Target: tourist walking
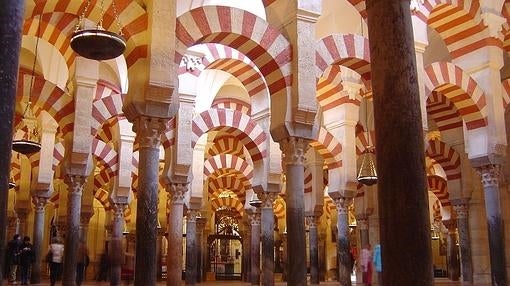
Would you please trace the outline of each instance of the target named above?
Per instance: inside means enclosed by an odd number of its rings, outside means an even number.
[[[52,238],[52,242],[49,247],[48,254],[46,255],[46,259],[50,266],[50,282],[51,286],[54,286],[56,282],[61,279],[62,272],[63,268],[64,246],[61,238],[58,236]]]
[[[15,234],[12,240],[8,242],[7,248],[6,251],[6,268],[8,272],[8,279],[9,283],[13,283],[16,282],[17,278],[17,270],[19,262],[19,254],[20,248],[22,244],[21,238],[19,234]]]
[[[23,285],[28,285],[29,283],[32,265],[35,261],[35,254],[33,249],[33,245],[30,242],[30,238],[27,236],[25,236],[19,252],[18,254],[19,258],[19,264],[21,283]]]

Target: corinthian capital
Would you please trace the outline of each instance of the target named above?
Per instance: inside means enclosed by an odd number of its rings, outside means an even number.
[[[343,197],[339,197],[334,199],[335,204],[337,208],[338,214],[340,215],[344,214],[348,214],[348,207],[352,204],[353,200],[352,198]]]
[[[289,137],[279,142],[280,148],[284,154],[283,160],[286,165],[304,165],[305,155],[309,147],[309,142],[306,138],[293,137]]]
[[[44,210],[48,200],[48,198],[44,197],[35,196],[34,195],[33,200],[35,207],[35,211],[38,212],[44,212]]]
[[[258,197],[259,197],[262,203],[261,208],[273,208],[273,204],[276,199],[278,195],[277,193],[267,192],[262,192],[258,193]]]
[[[500,165],[496,165],[488,164],[490,165],[486,165],[476,168],[477,173],[481,176],[481,181],[484,188],[486,187],[497,186],[499,185],[499,180],[501,172],[501,167]]]
[[[157,149],[161,144],[161,136],[166,128],[165,119],[161,118],[150,117],[144,116],[138,116],[134,122],[134,129],[137,135],[136,135],[141,148],[152,148]]]
[[[69,191],[75,193],[81,193],[83,190],[87,178],[86,176],[78,175],[67,175],[66,174],[65,179],[66,184],[70,187]]]
[[[174,204],[183,204],[184,202],[184,198],[185,194],[188,190],[188,183],[171,183],[169,184],[168,185],[168,200],[169,200]]]

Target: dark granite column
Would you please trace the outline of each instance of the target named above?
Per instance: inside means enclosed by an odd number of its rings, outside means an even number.
[[[282,247],[283,245],[282,260],[283,267],[282,272],[283,270],[282,276],[282,280],[283,282],[287,282],[288,270],[288,266],[287,268],[288,262],[288,245],[287,240],[288,242],[287,234],[285,231],[282,236]]]
[[[251,280],[251,226],[250,224],[245,222],[245,226],[246,230],[244,231],[243,242],[243,273],[242,278],[243,276],[243,282],[250,282]]]
[[[45,209],[47,202],[47,198],[45,197],[34,196],[33,201],[35,204],[34,222],[33,229],[33,249],[35,257],[34,258],[34,262],[32,266],[31,275],[31,284],[39,284],[41,280],[41,262],[43,258],[42,253],[42,245],[44,237],[44,233],[45,229],[44,227],[45,217]]]
[[[319,285],[319,255],[318,250],[319,252],[318,232],[317,225],[319,220],[320,214],[313,213],[311,214],[307,214],[306,219],[309,231],[309,246],[310,268],[310,281],[311,285]]]
[[[171,207],[168,216],[168,234],[167,241],[168,239],[167,262],[167,277],[166,286],[177,286],[182,284],[182,264],[183,248],[182,243],[183,229],[183,212],[184,196],[188,189],[188,184],[172,183],[168,185],[168,198],[170,201]]]
[[[276,193],[270,193],[269,192],[258,194],[262,202],[261,209],[261,229],[262,251],[262,285],[266,286],[270,286],[274,285],[274,270],[275,266],[274,247],[274,223],[275,225],[274,217],[273,204],[278,194]]]
[[[287,236],[287,246],[290,251],[287,254],[287,279],[288,285],[299,286],[306,285],[307,280],[307,276],[306,260],[303,258],[306,257],[306,246],[304,216],[304,166],[305,154],[309,146],[307,140],[303,138],[289,137],[279,142],[283,155],[286,173],[286,214]]]
[[[164,119],[139,116],[133,121],[133,128],[136,133],[136,139],[139,143],[139,187],[137,193],[136,236],[135,277],[134,285],[138,286],[155,285],[157,280],[157,257],[156,253],[157,231],[158,197],[159,169],[159,150],[161,143],[161,135],[166,126]]]
[[[506,265],[505,256],[505,247],[503,223],[500,201],[500,193],[499,182],[501,171],[501,166],[497,165],[488,165],[477,168],[477,170],[481,176],[481,179],[484,191],[485,208],[488,226],[488,232],[491,268],[492,284],[494,286],[507,285]]]
[[[68,186],[67,220],[66,224],[65,249],[69,250],[78,249],[80,237],[80,224],[81,202],[83,189],[85,185],[87,177],[79,175],[66,175],[65,180]],[[77,251],[64,251],[63,277],[62,280],[63,285],[70,286],[76,285]]]
[[[185,285],[195,285],[197,278],[197,242],[196,234],[197,228],[196,222],[198,213],[198,211],[192,209],[187,212],[186,229],[186,260],[185,267],[186,271],[185,278]]]
[[[469,199],[456,199],[451,201],[456,214],[457,222],[457,227],[459,238],[460,253],[461,263],[461,269],[462,281],[463,285],[472,285],[473,279],[473,270],[471,250],[470,234],[469,223]]]
[[[121,284],[121,272],[122,260],[124,252],[122,245],[123,234],[124,218],[124,212],[127,207],[127,204],[119,203],[114,203],[114,213],[110,243],[110,285],[116,286]]]
[[[380,222],[380,236],[382,263],[384,268],[382,279],[385,285],[417,285],[424,286],[433,285],[431,244],[427,186],[425,174],[423,127],[422,123],[414,40],[409,0],[396,1],[376,0],[366,0],[366,6],[370,44],[372,89],[374,94],[374,116],[376,139],[376,152],[378,180],[378,202]]]
[[[249,215],[250,222],[251,226],[251,240],[250,245],[251,263],[251,280],[250,278],[251,285],[260,285],[260,243],[261,223],[260,212],[254,212]]]
[[[351,267],[352,263],[350,253],[350,232],[348,218],[348,207],[353,202],[352,198],[339,197],[334,199],[337,209],[338,214],[337,227],[338,231],[337,238],[337,255],[339,270],[338,268],[339,274],[338,278],[340,285],[344,286],[348,286],[352,285],[350,276],[352,268]]]
[[[7,244],[6,236],[8,221],[7,213],[9,188],[8,184],[10,175],[11,165],[13,124],[14,114],[20,51],[25,1],[2,1],[0,12],[0,72],[0,118],[2,118],[0,125],[0,158],[0,192],[0,227],[0,257],[0,261],[5,261],[5,247]],[[0,285],[3,280],[3,271],[0,271]]]
[[[458,248],[456,244],[456,220],[451,219],[442,222],[448,230],[447,245],[447,253],[448,275],[451,281],[459,281],[460,269],[458,257]]]
[[[205,280],[205,274],[206,276],[205,270],[204,263],[206,260],[204,257],[205,253],[206,255],[206,250],[204,246],[204,229],[207,219],[204,217],[197,217],[197,222],[196,220],[197,228],[197,281],[198,283],[206,281]]]

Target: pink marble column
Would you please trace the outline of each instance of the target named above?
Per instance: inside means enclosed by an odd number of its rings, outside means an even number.
[[[309,141],[303,138],[289,137],[279,142],[283,155],[286,173],[286,214],[287,236],[287,246],[289,250],[287,254],[287,279],[288,285],[300,286],[306,285],[307,279],[307,271],[305,258],[306,256],[306,246],[304,216],[304,166],[305,154],[309,146]]]
[[[352,263],[350,253],[350,232],[348,218],[348,208],[352,203],[352,198],[339,197],[334,199],[337,209],[338,216],[337,225],[338,230],[337,239],[337,250],[338,268],[339,274],[338,278],[340,285],[346,286],[350,286],[352,285],[350,276],[352,268],[351,267]]]
[[[41,262],[43,258],[42,253],[42,244],[44,239],[44,235],[45,227],[44,229],[45,213],[45,209],[47,202],[47,197],[34,196],[33,201],[35,204],[34,225],[33,228],[33,250],[35,255],[34,262],[32,266],[31,275],[31,283],[36,284],[40,283],[41,279]]]
[[[461,272],[463,285],[472,285],[473,279],[473,270],[471,248],[471,244],[469,222],[469,199],[455,199],[451,201],[456,214],[457,222],[457,228],[459,237],[459,241],[461,262]]]
[[[382,280],[385,285],[415,285],[426,286],[433,285],[430,225],[425,168],[423,129],[413,30],[409,0],[394,1],[366,0],[366,5],[371,63],[372,90],[374,95],[375,149],[377,164],[378,181],[377,185],[381,251],[383,269]]]
[[[167,241],[168,239],[167,262],[167,277],[166,286],[175,286],[182,285],[182,271],[183,267],[182,263],[183,249],[182,245],[183,227],[183,207],[185,194],[188,190],[188,184],[172,183],[168,185],[168,197],[171,207],[168,216],[168,234]]]
[[[156,248],[157,240],[158,189],[159,175],[159,149],[161,145],[161,134],[166,128],[166,121],[161,118],[155,118],[144,116],[138,116],[133,123],[133,128],[136,133],[136,139],[139,143],[139,182],[137,196],[136,231],[135,281],[134,282],[135,286],[155,285],[157,280],[157,252]]]
[[[484,191],[485,208],[488,226],[488,231],[491,269],[492,285],[497,286],[507,285],[504,233],[500,199],[500,193],[499,181],[501,173],[501,166],[497,165],[486,165],[476,169],[480,175]]]
[[[68,185],[68,194],[67,217],[65,243],[65,249],[69,250],[72,249],[78,249],[80,237],[80,218],[82,194],[86,181],[87,177],[79,175],[66,175],[65,180]],[[62,281],[63,285],[73,286],[76,285],[77,251],[65,251],[64,255],[63,276]]]

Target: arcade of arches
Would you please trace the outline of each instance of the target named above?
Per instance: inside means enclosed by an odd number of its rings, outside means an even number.
[[[2,161],[11,158],[2,168],[3,220],[8,226],[3,232],[4,242],[16,233],[33,237],[37,258],[31,275],[34,283],[46,278],[44,258],[52,234],[64,237],[66,249],[74,249],[82,239],[91,253],[87,276],[91,280],[99,266],[101,254],[110,253],[112,286],[133,275],[135,285],[152,285],[165,280],[167,285],[192,285],[209,280],[241,280],[256,285],[274,285],[275,281],[287,281],[288,285],[318,284],[322,281],[339,281],[339,285],[351,285],[351,252],[356,259],[356,281],[362,281],[360,254],[362,247],[381,247],[383,272],[373,271],[374,285],[432,285],[436,276],[468,285],[506,285],[510,264],[510,199],[507,142],[510,131],[510,0],[405,0],[399,1],[355,0],[135,0],[92,0],[85,17],[92,21],[104,14],[103,26],[108,30],[117,30],[116,13],[127,43],[124,54],[112,60],[96,61],[80,57],[70,48],[70,39],[86,2],[75,0],[26,0],[7,5],[0,13],[2,57],[19,64],[12,85],[14,122],[3,119],[16,141],[28,131],[17,127],[30,100],[41,142],[41,151],[26,156],[0,145]],[[370,146],[374,146],[379,183],[369,186],[358,183],[359,156]],[[75,285],[76,253],[65,251],[63,285]],[[6,42],[6,33],[15,33],[18,14],[21,47]],[[16,185],[8,192],[7,178]],[[2,84],[2,94],[10,88]]]

